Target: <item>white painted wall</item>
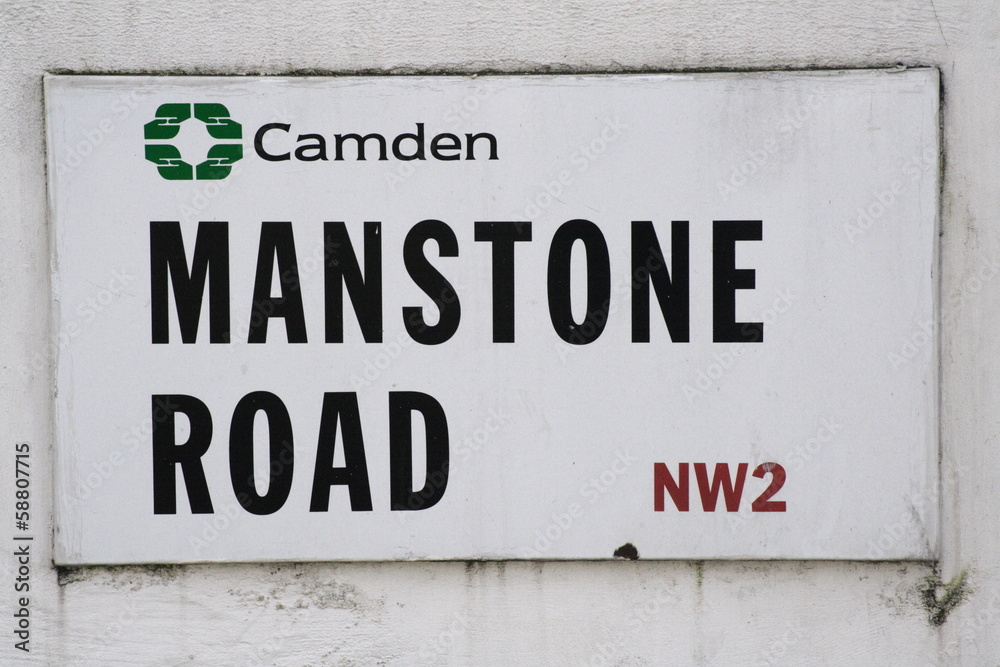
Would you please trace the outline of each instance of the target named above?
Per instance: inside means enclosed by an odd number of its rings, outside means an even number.
[[[408,3],[357,1],[282,3],[258,2],[7,2],[0,7],[0,282],[2,371],[0,375],[0,498],[1,536],[11,532],[13,443],[32,443],[36,526],[30,661],[38,665],[189,664],[364,665],[393,664],[995,665],[1000,659],[1000,516],[998,511],[1000,362],[991,341],[1000,319],[1000,281],[993,282],[1000,251],[995,219],[1000,211],[1000,16],[993,0],[834,2],[829,0],[626,2],[473,3],[455,0]],[[918,589],[933,568],[920,564],[811,562],[409,563],[95,568],[58,572],[50,566],[50,539],[40,525],[49,509],[52,430],[48,259],[41,80],[44,72],[280,73],[322,71],[517,71],[653,69],[662,70],[893,66],[897,64],[938,66],[942,75],[945,161],[942,234],[942,559],[938,568],[946,580],[967,568],[973,593],[938,627],[930,623]],[[12,557],[3,566],[0,664],[14,664]]]

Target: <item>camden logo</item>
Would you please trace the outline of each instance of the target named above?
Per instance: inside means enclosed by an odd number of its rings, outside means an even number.
[[[230,142],[242,139],[242,126],[230,117],[229,111],[224,105],[216,103],[172,103],[159,105],[155,119],[144,126],[145,150],[145,159],[155,164],[161,177],[167,180],[221,180],[229,175],[234,164],[243,157],[243,144]],[[205,160],[194,165],[186,161],[177,147],[167,142],[178,136],[183,122],[191,121],[192,117],[203,125],[212,139],[231,140],[225,143],[217,143],[208,150]]]

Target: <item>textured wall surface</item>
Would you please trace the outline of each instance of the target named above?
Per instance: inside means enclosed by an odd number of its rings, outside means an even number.
[[[299,665],[520,664],[721,665],[996,665],[1000,660],[1000,517],[998,511],[1000,368],[994,335],[1000,322],[998,211],[1000,207],[1000,40],[1000,15],[993,0],[785,1],[564,2],[357,1],[140,3],[114,0],[62,2],[0,1],[0,289],[4,315],[0,320],[0,425],[4,498],[12,498],[14,442],[31,443],[35,532],[31,595],[31,654],[13,650],[14,558],[4,557],[0,664],[25,660],[38,665],[224,664]],[[42,529],[51,505],[52,387],[48,241],[42,78],[43,72],[256,74],[367,71],[416,72],[682,70],[889,67],[899,64],[939,66],[943,84],[944,175],[941,242],[942,558],[937,565],[897,563],[778,562],[434,563],[262,565],[54,569],[50,564],[50,532]],[[936,578],[946,582],[967,570],[968,594],[951,609]],[[0,502],[2,526],[13,526],[11,501]]]

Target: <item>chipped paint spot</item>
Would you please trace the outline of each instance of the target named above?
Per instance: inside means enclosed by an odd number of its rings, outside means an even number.
[[[924,578],[919,588],[922,603],[928,613],[929,621],[934,627],[943,625],[952,611],[967,598],[971,591],[967,583],[967,570],[963,569],[960,573],[947,582],[943,582],[940,576],[936,571]]]
[[[359,588],[353,584],[335,581],[321,574],[317,569],[309,567],[285,567],[276,568],[270,572],[272,579],[266,586],[257,586],[251,589],[233,588],[228,590],[229,594],[239,599],[246,605],[265,607],[272,607],[277,610],[290,609],[330,609],[347,610],[362,613],[376,610],[384,606],[384,599],[372,600]]]
[[[82,582],[95,582],[104,584],[117,589],[127,589],[134,592],[151,585],[161,585],[174,581],[185,567],[177,565],[141,565],[137,566],[103,566],[99,567],[79,566],[67,566],[57,567],[57,580],[60,587]]]
[[[638,550],[631,542],[627,542],[614,551],[613,557],[618,558],[633,560],[633,561],[638,560],[639,556]]]

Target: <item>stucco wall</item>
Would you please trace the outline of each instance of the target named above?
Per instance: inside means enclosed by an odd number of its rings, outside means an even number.
[[[47,2],[0,3],[0,292],[4,315],[0,320],[0,431],[6,440],[0,465],[12,496],[14,442],[31,443],[36,533],[31,599],[31,662],[42,665],[221,664],[315,665],[360,664],[995,665],[1000,659],[1000,514],[996,512],[1000,366],[993,341],[1000,318],[997,217],[1000,206],[1000,53],[1000,13],[992,0],[833,2],[828,0],[625,2],[299,2]],[[889,67],[899,64],[939,66],[942,75],[945,160],[941,242],[942,558],[936,569],[924,564],[808,562],[407,563],[395,564],[217,565],[54,570],[48,532],[40,525],[51,508],[52,376],[42,74],[47,71],[251,74],[365,71],[421,72],[682,70]],[[934,597],[921,592],[930,576],[949,580],[967,569],[969,596],[933,624]],[[13,647],[13,557],[4,558],[2,664],[24,659]],[[13,526],[11,502],[0,503],[3,526]]]

